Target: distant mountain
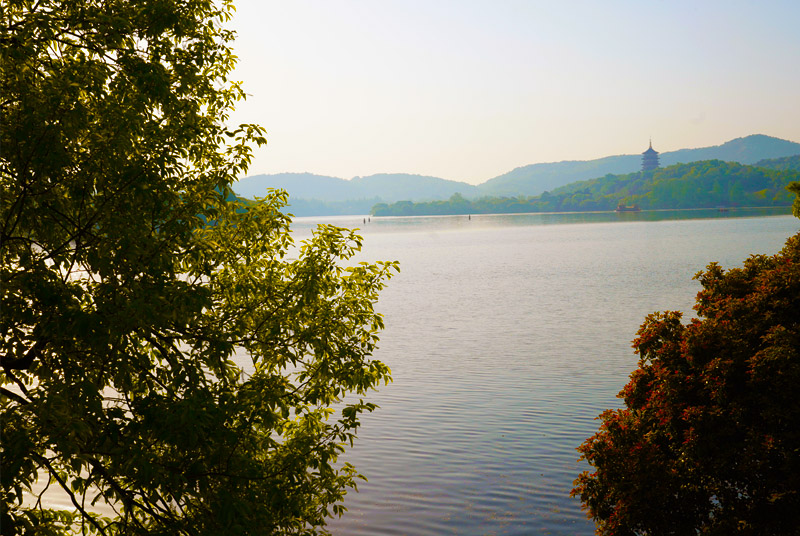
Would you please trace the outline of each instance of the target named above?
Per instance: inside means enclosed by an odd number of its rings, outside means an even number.
[[[641,154],[612,156],[588,161],[568,161],[524,166],[489,180],[477,187],[482,195],[501,196],[536,195],[576,181],[588,180],[610,174],[623,174],[638,171],[641,166]],[[763,135],[753,135],[729,141],[721,145],[694,149],[683,149],[659,154],[661,167],[682,163],[715,159],[745,164],[754,164],[760,160],[777,158],[800,154],[800,143],[793,142]]]
[[[434,177],[406,174],[378,174],[365,177],[356,177],[350,181],[357,190],[365,197],[379,197],[385,199],[427,199],[432,200],[449,198],[453,193],[458,192],[466,196],[471,196],[477,194],[477,187],[467,183],[442,179]]]
[[[286,190],[290,196],[290,211],[296,215],[367,214],[373,205],[379,202],[393,202],[401,200],[416,200],[421,201],[447,199],[456,191],[469,196],[476,195],[477,187],[466,183],[427,176],[407,174],[379,174],[347,180],[334,177],[317,175],[306,173],[285,173],[270,175],[258,175],[245,178],[235,184],[234,189],[239,196],[250,198],[265,195],[265,191],[269,188]]]
[[[621,155],[586,161],[568,161],[534,164],[521,167],[487,181],[477,186],[480,194],[486,196],[505,196],[514,197],[520,195],[530,196],[540,194],[575,181],[586,180],[609,174],[621,174],[631,172],[641,167],[641,155]]]
[[[472,200],[455,195],[448,200],[417,203],[402,201],[391,204],[375,204],[372,214],[378,216],[440,215],[454,214],[612,211],[619,205],[637,205],[642,209],[685,209],[749,207],[783,207],[788,211],[795,196],[785,188],[790,183],[800,181],[800,170],[759,167],[717,160],[676,164],[651,171],[618,175],[608,174],[598,178],[571,183],[538,196],[522,197],[484,197]]]
[[[735,139],[718,146],[694,149],[684,149],[676,151],[663,153],[661,157],[661,166],[668,166],[674,164],[716,159],[731,162],[736,162],[747,165],[751,165],[765,159],[773,159],[800,154],[800,143],[793,142],[764,135],[752,135]]]
[[[469,199],[485,196],[536,196],[574,182],[593,179],[610,174],[619,175],[639,171],[641,164],[641,154],[610,156],[593,160],[534,164],[518,168],[476,186],[434,177],[409,174],[379,174],[350,180],[307,173],[288,173],[247,177],[235,184],[234,189],[239,196],[250,198],[264,195],[267,188],[284,188],[290,195],[290,211],[296,215],[367,214],[375,203],[393,203],[406,200],[415,202],[445,200],[457,192]],[[719,160],[752,165],[766,159],[775,160],[800,154],[800,143],[763,135],[753,135],[729,141],[717,146],[660,153],[661,166],[707,160]],[[775,169],[795,169],[796,161],[788,159],[784,162],[774,162]]]
[[[280,174],[251,176],[240,180],[234,185],[234,190],[238,195],[249,198],[263,197],[267,189],[284,189],[294,198],[326,200],[327,201],[340,201],[359,198],[354,193],[349,181],[338,178],[307,173],[282,173]]]

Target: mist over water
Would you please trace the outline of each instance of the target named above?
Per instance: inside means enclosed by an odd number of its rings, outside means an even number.
[[[336,535],[376,535],[593,534],[593,527],[569,492],[582,467],[575,448],[598,429],[595,417],[605,409],[621,406],[616,396],[638,361],[629,344],[646,315],[657,310],[683,310],[688,321],[699,285],[691,277],[713,260],[733,268],[751,253],[776,253],[800,225],[792,216],[684,219],[665,213],[661,220],[650,215],[523,215],[373,219],[337,218],[330,223],[359,228],[366,241],[359,260],[400,260],[401,271],[383,292],[378,306],[387,321],[376,357],[392,367],[394,382],[369,397],[382,408],[363,418],[356,446],[343,457],[370,479],[346,498],[347,514],[330,525]],[[318,220],[300,218],[294,227],[300,237]]]

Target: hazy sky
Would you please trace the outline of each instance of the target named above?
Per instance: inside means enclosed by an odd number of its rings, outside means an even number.
[[[249,173],[309,172],[345,178],[381,173],[413,173],[477,183],[530,163],[588,159],[644,151],[650,138],[660,152],[719,144],[748,134],[765,134],[800,142],[800,0],[518,0],[235,0],[237,12],[231,26],[239,32],[234,48],[240,59],[234,78],[243,81],[249,100],[238,105],[233,122],[256,122],[267,128],[269,145],[257,152]]]

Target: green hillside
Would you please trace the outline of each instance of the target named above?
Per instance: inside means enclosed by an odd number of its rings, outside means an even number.
[[[487,181],[477,187],[479,194],[489,196],[515,196],[519,195],[532,196],[578,181],[591,179],[609,174],[622,174],[636,172],[641,166],[641,154],[611,156],[588,161],[569,161],[554,163],[533,164],[521,167]],[[681,163],[695,162],[714,159],[752,165],[764,159],[776,159],[800,153],[800,144],[794,142],[760,134],[757,134],[731,140],[720,145],[664,152],[660,154],[661,165],[665,167]],[[465,196],[469,197],[468,192],[462,192]]]
[[[607,174],[603,177],[573,183],[533,197],[485,197],[471,201],[458,194],[445,201],[422,203],[403,202],[374,205],[372,213],[377,216],[489,213],[603,211],[614,210],[619,204],[638,205],[642,209],[686,209],[690,208],[790,206],[794,196],[785,189],[790,182],[800,181],[800,171],[792,167],[794,159],[777,159],[764,163],[775,168],[744,165],[734,162],[715,160],[678,164],[648,172],[639,172],[622,175]]]
[[[800,154],[796,155],[779,158],[761,160],[755,164],[755,166],[784,171],[789,170],[800,171]]]
[[[533,164],[520,167],[476,185],[434,177],[400,173],[356,177],[350,180],[308,173],[286,173],[250,176],[239,180],[233,187],[237,194],[246,198],[264,196],[268,189],[284,189],[290,194],[288,210],[298,216],[346,214],[366,214],[375,203],[394,203],[406,200],[428,206],[429,210],[447,210],[448,199],[456,192],[480,205],[479,197],[513,197],[517,203],[518,196],[523,196],[522,203],[527,204],[529,196],[538,196],[577,181],[584,181],[611,174],[618,175],[635,172],[641,167],[641,154],[611,156],[587,161],[569,161]],[[660,156],[661,165],[665,167],[681,163],[714,159],[786,170],[800,168],[800,157],[788,157],[800,153],[800,144],[765,135],[751,135],[734,139],[717,146],[662,152]]]

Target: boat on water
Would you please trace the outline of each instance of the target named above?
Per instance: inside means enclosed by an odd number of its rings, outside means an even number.
[[[615,212],[640,212],[641,210],[638,204],[630,205],[619,204],[615,210]]]

